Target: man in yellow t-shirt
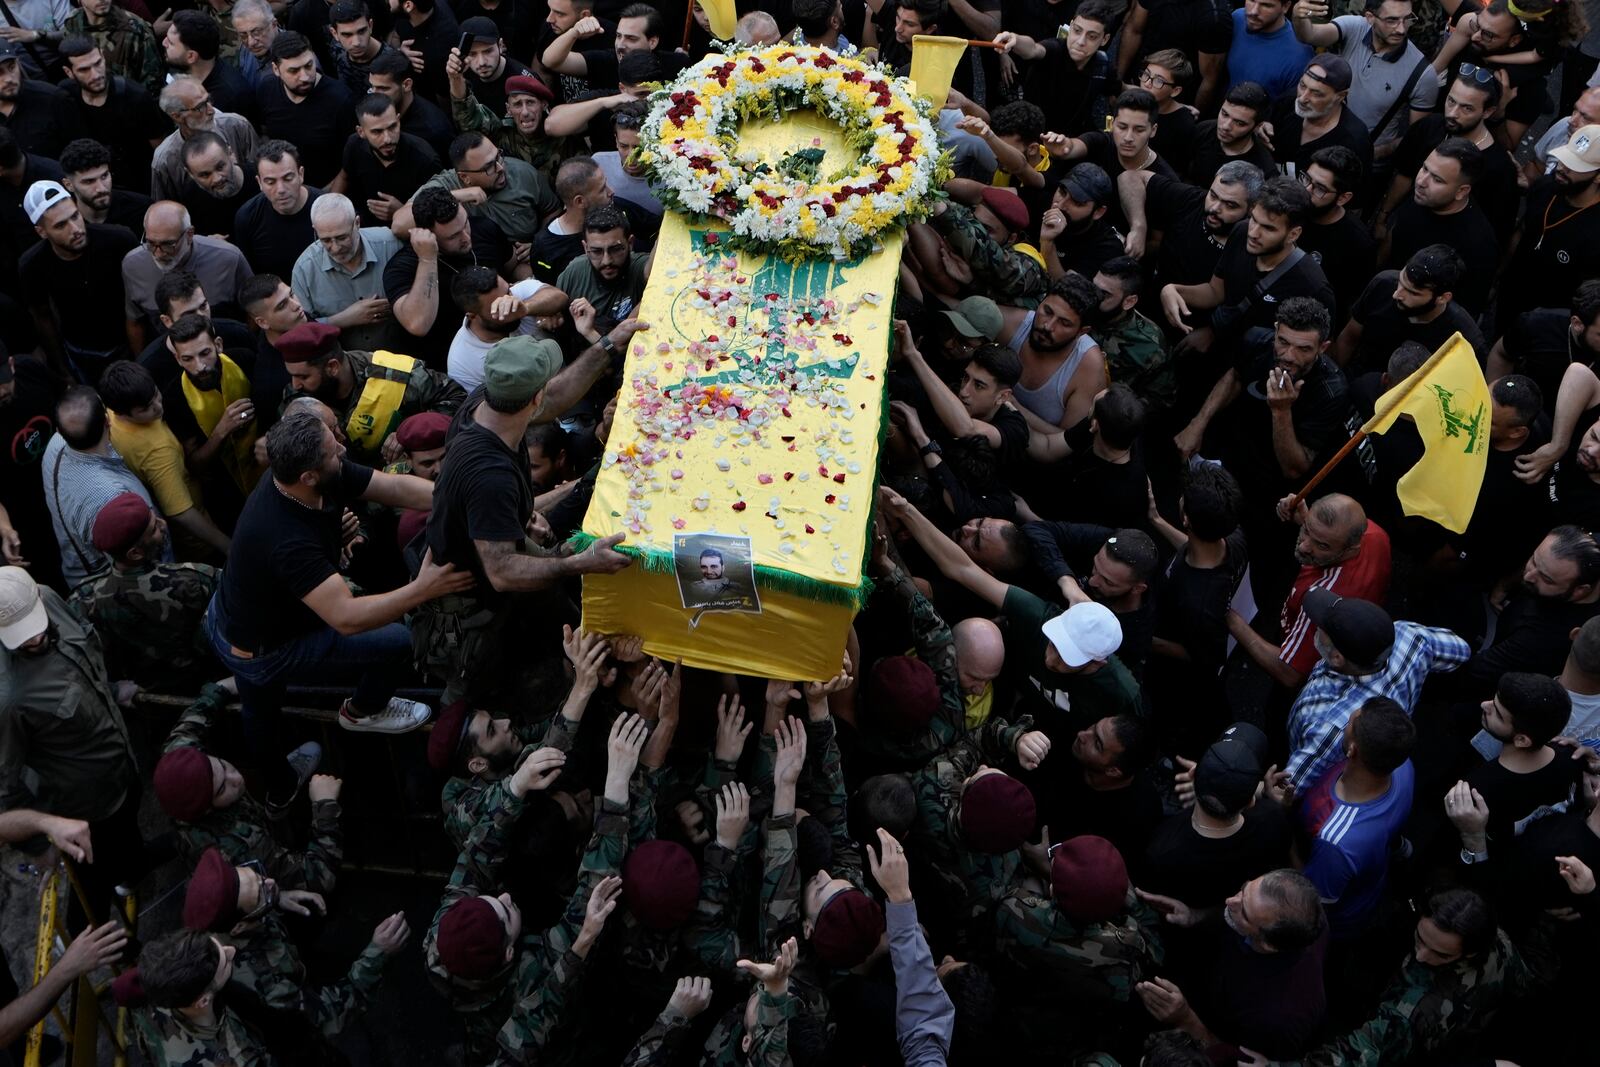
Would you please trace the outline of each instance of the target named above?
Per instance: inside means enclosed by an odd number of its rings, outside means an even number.
[[[102,375],[98,388],[110,415],[109,422],[112,445],[148,489],[160,513],[189,541],[190,546],[210,555],[209,549],[225,557],[230,541],[203,509],[199,485],[187,468],[183,448],[163,420],[163,402],[152,375],[142,366],[127,360],[112,363]]]

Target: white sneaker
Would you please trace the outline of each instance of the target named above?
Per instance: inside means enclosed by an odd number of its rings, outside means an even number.
[[[422,703],[396,697],[389,700],[384,710],[369,716],[359,717],[352,715],[348,699],[341,707],[338,718],[342,728],[355,732],[373,732],[395,734],[405,733],[423,726],[431,716],[432,708]]]

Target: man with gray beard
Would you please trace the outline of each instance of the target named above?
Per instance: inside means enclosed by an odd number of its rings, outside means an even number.
[[[237,160],[228,142],[214,131],[198,131],[184,144],[181,153],[185,169],[193,182],[177,198],[188,209],[197,233],[228,239],[232,234],[236,212],[256,193],[255,168],[250,162]]]
[[[1353,151],[1361,162],[1364,174],[1370,175],[1373,161],[1371,138],[1364,124],[1346,106],[1353,76],[1349,63],[1339,55],[1323,54],[1313,57],[1307,64],[1292,95],[1286,95],[1275,102],[1271,120],[1262,127],[1273,145],[1274,156],[1284,174],[1295,178],[1308,168],[1313,154],[1324,148],[1341,145]]]

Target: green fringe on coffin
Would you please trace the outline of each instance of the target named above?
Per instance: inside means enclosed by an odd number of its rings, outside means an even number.
[[[754,569],[757,585],[764,589],[800,596],[818,602],[847,606],[858,612],[864,607],[873,589],[872,580],[864,577],[859,585],[853,587],[828,583],[764,565],[757,565]],[[645,571],[670,575],[675,569],[674,557],[669,551],[655,549],[642,549],[624,544],[615,550],[634,559]],[[582,551],[598,539],[592,534],[577,532],[567,541],[574,553]]]

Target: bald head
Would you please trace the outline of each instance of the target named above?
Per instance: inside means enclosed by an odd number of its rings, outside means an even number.
[[[1312,514],[1332,532],[1339,534],[1351,550],[1358,547],[1366,529],[1367,517],[1361,504],[1351,497],[1343,494],[1329,494],[1315,502],[1311,508]]]
[[[969,618],[957,624],[953,630],[959,675],[963,692],[972,695],[981,695],[1002,669],[1005,657],[1004,639],[999,627],[991,620],[984,618]]]
[[[1367,525],[1367,518],[1361,505],[1351,497],[1341,494],[1329,494],[1310,504],[1296,542],[1295,556],[1302,565],[1329,567],[1354,557],[1358,553]]]
[[[302,395],[290,400],[283,410],[282,417],[285,418],[297,412],[303,412],[311,414],[324,424],[335,436],[340,443],[345,443],[346,439],[334,411],[326,404],[315,397]]]

